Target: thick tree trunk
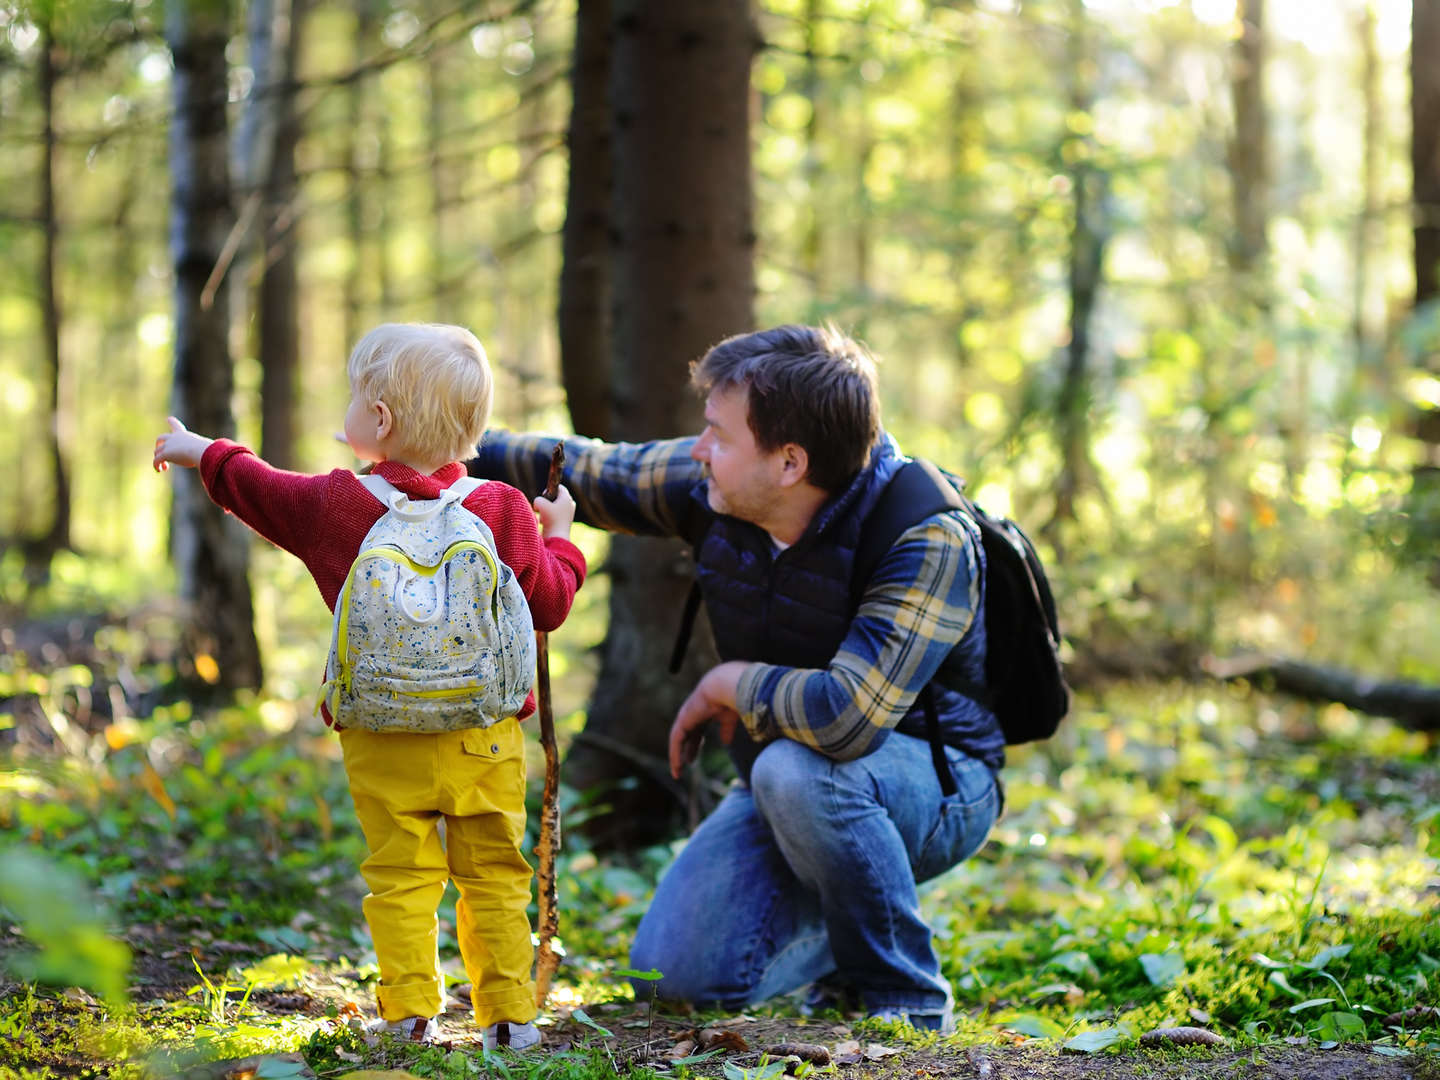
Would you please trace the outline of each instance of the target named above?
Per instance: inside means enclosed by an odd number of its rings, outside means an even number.
[[[572,78],[572,108],[568,130],[569,176],[558,304],[558,326],[562,375],[572,425],[577,433],[601,439],[609,437],[612,415],[610,340],[611,327],[610,244],[612,165],[609,95],[611,28],[610,0],[583,0],[578,7]]]
[[[753,328],[753,234],[748,119],[750,66],[757,42],[747,0],[613,0],[611,90],[614,125],[614,438],[636,440],[699,431],[702,411],[688,386],[688,364],[724,337]],[[653,758],[665,759],[668,730],[676,710],[709,660],[701,642],[693,642],[686,670],[677,678],[666,673],[668,654],[690,576],[685,550],[675,542],[617,537],[612,544],[610,625],[586,732],[619,739]],[[655,838],[667,825],[661,806],[674,806],[662,787],[642,782],[640,790],[618,793],[601,842],[636,843]],[[581,739],[573,748],[567,767],[568,782],[582,790],[633,775],[633,760]]]
[[[202,305],[201,295],[232,226],[227,140],[225,51],[229,32],[229,10],[224,0],[198,0],[168,7],[166,31],[175,66],[173,80],[174,115],[171,127],[171,251],[175,280],[175,333],[174,410],[189,427],[208,435],[227,435],[235,429],[229,405],[233,382],[227,339],[229,306],[225,289],[216,290],[212,305]],[[247,567],[248,545],[244,527],[209,501],[193,470],[175,470],[173,546],[195,652],[211,655],[219,666],[219,682],[224,688],[259,687],[262,678]]]
[[[1414,254],[1417,306],[1440,297],[1440,61],[1440,0],[1413,0],[1411,60],[1412,162],[1415,211]]]
[[[1415,310],[1440,304],[1440,62],[1440,0],[1413,0],[1411,59],[1412,160],[1414,213]],[[1412,489],[1406,502],[1413,524],[1408,546],[1428,561],[1431,581],[1440,586],[1440,581],[1440,483],[1440,409],[1429,408],[1417,415],[1415,430],[1421,441],[1428,444],[1426,458],[1412,471]],[[1440,373],[1440,340],[1430,340],[1422,363],[1433,373]]]
[[[42,25],[39,58],[38,88],[43,124],[39,206],[42,230],[41,302],[44,352],[48,387],[46,438],[53,503],[49,528],[30,549],[30,572],[40,579],[48,576],[49,562],[56,553],[71,546],[71,500],[69,474],[62,439],[64,425],[62,417],[60,335],[61,303],[58,293],[57,251],[59,236],[55,195],[55,165],[56,147],[54,95],[57,78],[56,46],[49,22]]]

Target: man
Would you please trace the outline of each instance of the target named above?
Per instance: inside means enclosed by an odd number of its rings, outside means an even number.
[[[669,760],[676,777],[695,756],[704,726],[715,720],[736,764],[738,782],[697,830],[662,879],[632,945],[632,966],[660,970],[659,995],[736,1009],[830,976],[859,994],[869,1014],[946,1032],[953,1027],[953,1000],[918,905],[917,884],[955,865],[979,848],[1000,811],[1004,737],[992,712],[950,686],[984,686],[983,567],[977,528],[958,511],[939,512],[904,532],[879,562],[853,608],[850,574],[862,525],[904,459],[880,426],[875,364],[861,345],[829,328],[787,326],[726,339],[692,367],[692,382],[706,398],[706,427],[699,437],[628,445],[567,439],[567,483],[578,505],[577,520],[617,531],[677,535],[697,544],[697,574],[722,663],[705,674],[679,710],[670,735]],[[543,477],[554,439],[488,434],[470,471],[532,489]],[[929,685],[955,793],[944,795],[917,696]]]

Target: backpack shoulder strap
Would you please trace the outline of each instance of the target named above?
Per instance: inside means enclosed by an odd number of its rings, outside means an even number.
[[[914,459],[902,466],[892,477],[878,501],[864,521],[852,568],[851,581],[851,607],[857,608],[864,591],[881,560],[904,532],[934,514],[953,509],[966,509],[966,502],[954,483],[934,463],[921,459]]]
[[[370,473],[356,478],[388,511],[405,520],[424,520],[434,516],[452,503],[460,504],[485,481],[467,476],[461,478],[442,491],[438,499],[411,501],[408,496],[378,474]]]
[[[904,532],[934,514],[953,509],[964,509],[966,504],[955,484],[930,461],[914,458],[897,470],[862,525],[851,574],[851,610],[857,610],[864,592],[880,561]],[[957,788],[940,733],[937,710],[931,688],[927,685],[920,692],[932,762],[943,793],[946,797],[955,795]]]

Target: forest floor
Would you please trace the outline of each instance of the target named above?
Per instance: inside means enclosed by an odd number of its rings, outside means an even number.
[[[1015,753],[1007,770],[1009,809],[982,853],[928,886],[923,897],[959,1007],[959,1031],[948,1040],[834,1011],[803,1017],[796,995],[738,1015],[684,1012],[633,1001],[624,966],[629,937],[674,843],[612,858],[587,849],[582,829],[568,830],[560,867],[561,931],[566,952],[544,1020],[542,1047],[524,1054],[484,1054],[459,999],[442,1020],[443,1045],[420,1050],[356,1030],[374,1011],[375,965],[360,910],[362,848],[333,739],[307,719],[309,650],[289,660],[294,691],[223,702],[206,685],[207,658],[184,655],[163,612],[123,619],[54,620],[0,633],[0,1077],[32,1080],[64,1076],[273,1080],[393,1069],[442,1080],[627,1076],[751,1080],[823,1074],[857,1078],[1277,1077],[1283,1080],[1440,1080],[1440,776],[1429,739],[1341,709],[1301,705],[1244,685],[1125,684],[1082,696],[1061,737]],[[1219,1046],[1144,1045],[1146,1031],[1196,1025],[1224,1038]],[[440,909],[442,965],[458,979],[452,893]],[[574,791],[564,803],[572,827],[588,812]],[[785,1044],[824,1047],[791,1059]]]

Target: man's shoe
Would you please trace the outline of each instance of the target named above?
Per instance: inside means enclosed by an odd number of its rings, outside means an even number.
[[[372,1021],[366,1025],[366,1030],[374,1034],[387,1035],[409,1042],[425,1045],[433,1044],[438,1039],[439,1031],[436,1019],[416,1016],[390,1022],[382,1018]]]
[[[540,1033],[533,1023],[518,1023],[502,1021],[491,1025],[484,1029],[482,1039],[484,1049],[489,1050],[500,1048],[507,1048],[513,1050],[525,1050],[540,1043]]]

